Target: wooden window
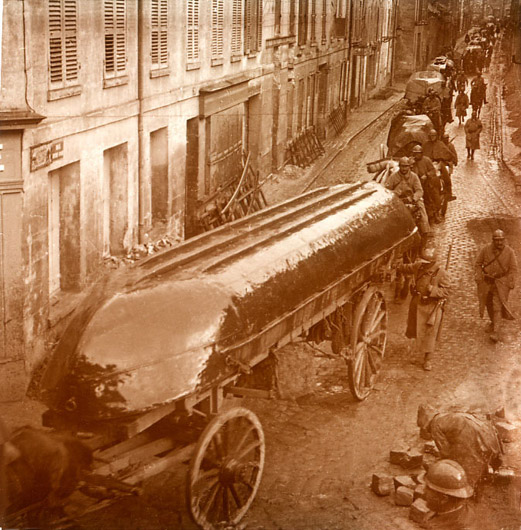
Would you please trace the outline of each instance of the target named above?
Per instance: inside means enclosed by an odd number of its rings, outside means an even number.
[[[322,3],[321,27],[321,40],[322,44],[325,44],[327,40],[327,0],[323,0]]]
[[[310,37],[310,41],[313,43],[317,42],[316,41],[316,0],[311,0],[311,20]]]
[[[232,36],[231,48],[232,56],[236,56],[241,54],[242,50],[242,46],[243,24],[242,16],[243,8],[242,10],[243,0],[233,0],[232,11]]]
[[[197,63],[199,60],[199,37],[198,33],[199,29],[199,0],[187,0],[187,59],[188,63]]]
[[[105,49],[105,77],[115,77],[125,75],[127,58],[126,53],[126,0],[104,0]]]
[[[151,59],[152,69],[168,68],[168,0],[151,0]]]
[[[262,44],[262,0],[245,0],[245,53],[248,54],[260,51]]]
[[[275,35],[280,35],[281,30],[281,26],[282,10],[281,8],[282,0],[273,0],[275,1],[274,10],[274,25]]]
[[[298,35],[298,45],[305,45],[308,39],[308,0],[299,0],[299,12]]]
[[[78,64],[77,41],[77,0],[49,0],[49,73],[51,86],[61,86],[77,84],[79,67]]]
[[[223,56],[223,45],[224,23],[224,0],[212,0],[212,21],[211,54],[211,59],[221,59]]]
[[[296,1],[298,0],[289,0],[290,4],[289,19],[289,34],[292,35],[296,35]]]

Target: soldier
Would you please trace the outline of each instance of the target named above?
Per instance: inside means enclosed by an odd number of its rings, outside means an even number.
[[[441,86],[440,94],[441,102],[441,115],[443,126],[447,123],[452,123],[453,120],[451,111],[453,95],[453,91],[451,87],[447,85],[446,81],[442,81]]]
[[[427,97],[424,99],[422,107],[423,113],[427,115],[431,120],[436,130],[441,133],[443,128],[441,117],[441,101],[439,96],[435,92],[432,88],[429,88],[427,92]]]
[[[471,118],[464,124],[466,140],[467,158],[474,161],[474,153],[476,149],[480,149],[480,135],[483,128],[482,122],[478,118],[476,111],[472,110]]]
[[[460,90],[456,98],[455,103],[456,115],[459,120],[459,125],[461,125],[465,120],[467,114],[467,110],[470,104],[469,99],[467,95],[464,90]]]
[[[441,208],[441,191],[442,193],[441,183],[431,159],[423,155],[423,149],[421,145],[417,145],[412,148],[412,154],[414,158],[412,166],[412,171],[417,174],[420,179],[423,188],[425,208],[430,223],[437,223],[441,222],[440,210]]]
[[[423,235],[430,232],[430,228],[423,200],[423,190],[418,176],[410,170],[410,160],[406,157],[402,157],[399,161],[399,169],[390,175],[384,184],[386,188],[394,191],[407,206],[411,206],[417,213],[417,222],[420,233]]]
[[[463,412],[452,412],[440,413],[430,406],[426,405],[420,405],[417,414],[417,422],[422,438],[434,440],[442,458],[448,458],[456,461],[464,468],[470,484],[475,488],[478,483],[488,472],[489,465],[496,469],[500,467],[503,453],[502,445],[492,421],[481,419],[472,414]]]
[[[503,231],[499,229],[493,233],[492,243],[485,245],[480,251],[475,263],[475,279],[477,283],[480,316],[483,317],[485,306],[491,321],[486,330],[490,332],[490,339],[494,342],[501,340],[501,324],[503,318],[513,320],[514,316],[508,305],[509,292],[514,288],[517,271],[517,262],[515,254],[512,248],[505,244],[505,236]]]
[[[450,280],[447,270],[438,264],[436,248],[433,239],[426,241],[421,251],[421,258],[413,263],[401,265],[398,271],[413,275],[414,281],[413,293],[409,308],[406,334],[407,338],[416,338],[416,348],[423,356],[423,369],[429,372],[432,368],[431,358],[434,352],[437,338],[440,332],[445,303],[450,290]]]
[[[469,530],[476,527],[471,525],[475,517],[466,500],[473,496],[473,489],[469,484],[464,469],[455,461],[448,459],[443,459],[431,464],[425,476],[425,497],[427,505],[435,514],[429,521],[427,528],[434,529]]]
[[[439,162],[440,176],[443,182],[443,192],[446,197],[446,201],[440,215],[444,216],[446,212],[448,202],[457,199],[452,193],[452,183],[450,174],[452,170],[452,166],[457,163],[457,155],[454,147],[451,143],[452,150],[445,142],[438,138],[438,134],[434,128],[429,131],[429,141],[423,143],[423,155],[429,158],[434,162]]]

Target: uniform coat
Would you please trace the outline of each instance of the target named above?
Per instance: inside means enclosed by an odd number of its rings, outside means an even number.
[[[467,114],[467,110],[470,104],[469,99],[466,93],[460,92],[457,96],[455,101],[456,115],[458,117],[465,118]]]
[[[424,353],[432,353],[435,349],[435,342],[439,335],[444,308],[444,301],[448,296],[450,288],[450,279],[446,270],[439,266],[436,262],[428,263],[418,261],[412,264],[403,266],[404,272],[413,274],[415,282],[415,290],[410,303],[408,315],[406,334],[407,338],[416,338],[418,350]]]
[[[469,482],[473,487],[487,470],[489,464],[498,465],[502,452],[502,447],[496,431],[491,422],[481,420],[472,414],[452,412],[451,413],[437,414],[431,421],[428,428],[440,452],[440,457],[454,460],[460,464],[465,470]]]
[[[483,317],[489,295],[495,287],[502,305],[502,318],[513,319],[514,317],[508,305],[508,300],[510,292],[515,286],[515,280],[517,273],[517,262],[515,254],[512,248],[507,245],[499,252],[495,248],[493,243],[489,243],[480,250],[475,263],[475,279],[477,283],[477,287],[479,303],[479,311],[480,317]],[[485,274],[496,278],[492,283],[485,281]]]
[[[480,135],[483,127],[481,121],[477,118],[471,118],[464,124],[466,139],[466,148],[473,150],[480,149]]]

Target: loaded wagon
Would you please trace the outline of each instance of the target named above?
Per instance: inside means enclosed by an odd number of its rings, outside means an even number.
[[[405,98],[414,104],[419,99],[424,98],[427,94],[428,89],[432,88],[436,93],[440,93],[441,89],[441,85],[445,78],[439,71],[433,70],[426,70],[422,71],[419,71],[412,74],[406,84]]]
[[[96,467],[86,480],[94,485],[117,484],[128,491],[141,481],[176,464],[188,464],[186,493],[188,511],[199,526],[208,529],[234,525],[245,515],[258,490],[264,466],[265,440],[261,424],[253,412],[241,406],[222,407],[227,397],[267,397],[271,391],[254,388],[247,383],[273,350],[298,339],[318,342],[329,339],[333,355],[345,361],[350,389],[357,400],[364,400],[373,388],[384,358],[387,339],[387,304],[381,287],[391,279],[395,260],[419,244],[419,235],[412,217],[399,198],[375,182],[320,188],[208,232],[114,274],[98,284],[78,308],[48,364],[41,381],[41,395],[49,410],[44,415],[44,424],[55,429],[84,434],[94,452]]]

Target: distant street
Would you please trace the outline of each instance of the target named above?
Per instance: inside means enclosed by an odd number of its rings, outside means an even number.
[[[302,530],[316,528],[364,530],[418,528],[408,518],[408,509],[395,507],[390,498],[378,498],[368,489],[372,472],[400,473],[388,463],[389,450],[401,446],[422,448],[415,421],[418,404],[425,402],[441,407],[487,412],[505,404],[513,414],[517,411],[521,379],[521,333],[518,322],[507,322],[505,342],[494,345],[484,331],[485,321],[479,320],[473,273],[473,263],[478,247],[490,240],[491,231],[502,228],[521,262],[521,243],[520,208],[511,179],[496,158],[498,150],[497,89],[490,75],[489,104],[482,111],[484,127],[481,149],[472,162],[466,159],[463,127],[453,123],[447,128],[461,158],[452,180],[457,200],[450,204],[445,222],[434,227],[442,261],[452,247],[449,269],[454,288],[445,319],[442,339],[430,373],[422,371],[422,361],[404,335],[407,301],[397,304],[389,301],[390,329],[386,359],[375,389],[365,402],[355,402],[348,389],[346,366],[341,362],[314,357],[317,352],[306,346],[296,345],[287,349],[288,357],[299,363],[294,369],[313,376],[314,392],[293,400],[247,400],[246,405],[258,414],[266,434],[266,464],[260,490],[244,521],[244,528]],[[171,471],[147,482],[145,498],[126,499],[113,508],[84,521],[84,528],[97,528],[103,517],[103,526],[110,527],[112,521],[129,528],[193,527],[182,505],[182,476]],[[380,144],[386,142],[388,120],[379,120],[348,145],[313,185],[320,186],[352,181],[367,175],[364,164],[379,157]],[[477,508],[494,517],[500,529],[512,521],[509,512],[486,497]],[[521,468],[521,453],[509,445],[507,461]],[[521,314],[521,302],[518,285],[512,297],[514,310]]]

